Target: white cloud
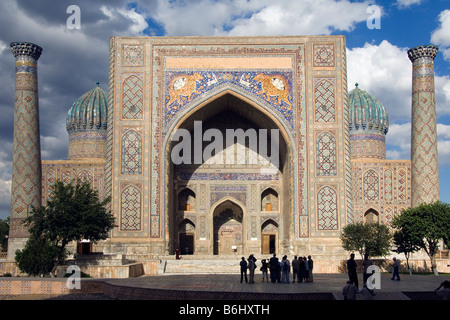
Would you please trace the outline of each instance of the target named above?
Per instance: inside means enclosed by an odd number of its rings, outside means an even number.
[[[421,0],[397,0],[396,3],[400,8],[404,8],[409,7],[413,5],[417,5],[421,3],[423,1]]]
[[[440,25],[437,29],[432,32],[431,39],[431,43],[441,46],[440,50],[443,54],[445,60],[450,61],[450,48],[450,10],[445,10],[440,13],[439,18]]]
[[[440,13],[439,18],[440,25],[439,28],[433,31],[431,37],[431,42],[438,45],[450,46],[450,10],[445,10]]]
[[[354,88],[355,83],[359,83],[359,88],[377,97],[383,104],[388,112],[391,123],[409,121],[410,116],[411,98],[411,63],[407,56],[406,49],[400,48],[384,40],[378,45],[366,43],[364,47],[347,49],[348,85],[350,91]]]
[[[407,55],[408,48],[400,48],[384,40],[378,45],[366,43],[364,47],[347,49],[348,85],[349,90],[353,90],[355,82],[359,83],[359,88],[366,91],[379,99],[383,104],[388,112],[391,123],[402,123],[410,121],[411,113],[412,71],[412,65]],[[450,103],[450,77],[436,75],[435,80],[436,104],[437,117],[450,114],[448,106]]]
[[[410,159],[411,139],[411,123],[406,123],[404,124],[394,124],[390,125],[389,131],[386,137],[386,158],[395,160],[402,159]]]
[[[275,2],[271,0],[232,0],[224,2],[209,0],[201,0],[187,4],[183,1],[166,1],[160,0],[157,5],[150,14],[157,21],[163,25],[168,35],[224,35],[237,36],[268,35],[294,35],[329,34],[335,30],[346,31],[352,30],[356,23],[363,22],[368,18],[367,9],[369,2],[351,2],[347,0],[338,1],[332,0],[308,0],[300,1],[280,0]],[[191,18],[195,16],[195,22]]]

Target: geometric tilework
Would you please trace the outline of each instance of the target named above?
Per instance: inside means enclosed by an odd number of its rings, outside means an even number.
[[[316,159],[317,163],[317,176],[333,176],[337,175],[337,168],[336,147],[336,143],[335,139],[333,135],[329,133],[323,133],[318,136],[316,145],[317,151]]]
[[[124,45],[123,48],[123,59],[122,64],[124,65],[135,66],[142,65],[144,61],[145,50],[143,46],[141,45]]]
[[[335,122],[335,103],[333,79],[322,79],[315,84],[315,122]]]
[[[367,201],[378,201],[379,197],[379,178],[377,172],[374,171],[376,170],[369,170],[364,174],[363,179],[363,184],[364,200]]]
[[[46,174],[46,181],[47,187],[46,185],[47,195],[47,200],[50,200],[51,196],[52,196],[53,186],[56,182],[57,181],[56,172],[52,170],[48,170]]]
[[[313,47],[313,55],[314,67],[334,67],[335,63],[335,52],[334,54],[335,49],[334,44],[314,44]]]
[[[143,83],[141,79],[134,75],[132,75],[124,80],[123,87],[123,94],[122,119],[143,119]]]
[[[383,214],[384,212],[384,222],[386,225],[390,225],[394,216],[394,212],[393,212],[392,208],[388,207],[386,209],[385,207]]]
[[[385,170],[384,173],[384,200],[387,201],[392,201],[393,199],[393,175],[391,170]]]
[[[329,186],[325,186],[319,190],[317,197],[318,213],[318,230],[338,230],[338,218],[337,214],[338,210],[337,203],[337,194],[335,190]]]
[[[92,185],[94,181],[93,175],[90,171],[86,170],[81,170],[77,175],[77,179],[82,183],[88,183]]]
[[[398,169],[398,175],[397,179],[398,183],[397,192],[398,193],[397,196],[399,202],[403,202],[407,200],[407,181],[406,172],[404,169],[400,169],[399,171]]]
[[[137,131],[133,130],[129,130],[123,135],[122,142],[122,174],[142,174],[142,140],[141,136]]]
[[[129,185],[122,191],[121,196],[121,217],[120,226],[121,230],[126,231],[135,231],[141,229],[141,193],[139,189],[133,185]]]

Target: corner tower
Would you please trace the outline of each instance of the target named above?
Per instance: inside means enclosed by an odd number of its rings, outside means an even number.
[[[10,47],[16,60],[15,65],[15,99],[14,122],[13,154],[10,223],[10,229],[8,245],[8,259],[13,259],[16,249],[22,249],[28,237],[28,232],[22,225],[23,220],[28,216],[32,209],[41,205],[41,164],[40,141],[37,63],[43,48],[31,43],[21,42],[13,42]]]
[[[438,50],[437,46],[427,45],[412,48],[408,51],[408,55],[413,65],[412,94],[411,155],[411,197],[411,206],[413,207],[423,203],[428,203],[440,200],[439,190],[438,152],[437,147],[436,116],[434,74],[434,60],[437,54]]]

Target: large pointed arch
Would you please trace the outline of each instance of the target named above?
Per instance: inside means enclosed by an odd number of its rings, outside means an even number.
[[[171,157],[171,151],[176,142],[171,140],[178,129],[185,129],[192,133],[194,128],[194,121],[205,120],[207,121],[218,116],[226,110],[252,122],[256,122],[256,127],[267,129],[268,133],[272,129],[278,129],[281,148],[280,155],[280,168],[286,175],[286,183],[282,191],[293,195],[297,195],[298,181],[292,177],[298,176],[297,153],[296,134],[287,121],[272,107],[257,97],[253,97],[247,93],[238,91],[230,83],[206,94],[200,99],[194,99],[179,112],[169,126],[163,130],[163,147],[164,151],[162,165],[164,169],[164,179],[160,181],[160,190],[164,190],[161,199],[161,207],[166,209],[164,215],[167,242],[169,246],[169,252],[174,251],[169,245],[173,243],[172,236],[175,230],[173,213],[174,211],[171,207],[175,201],[173,192],[174,188],[173,183],[175,169]],[[287,240],[294,234],[295,225],[288,221],[295,221],[294,210],[298,205],[299,196],[291,196],[292,200],[280,200],[280,213],[286,216],[280,220],[280,240]],[[209,203],[204,207],[208,211],[213,204]],[[256,235],[257,229],[251,231]],[[198,194],[199,200],[202,195]]]

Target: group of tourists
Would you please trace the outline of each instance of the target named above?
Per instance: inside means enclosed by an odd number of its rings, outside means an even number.
[[[262,274],[262,281],[269,281],[269,274],[271,283],[279,282],[277,283],[291,283],[290,278],[292,273],[292,283],[299,282],[313,282],[313,261],[310,256],[306,257],[301,257],[294,256],[293,260],[290,262],[285,254],[280,261],[275,253],[270,259],[262,259],[261,262],[260,270]],[[256,259],[252,253],[248,258],[242,257],[240,264],[241,278],[240,282],[254,283],[255,268],[257,268]],[[247,270],[249,274],[247,279]]]

